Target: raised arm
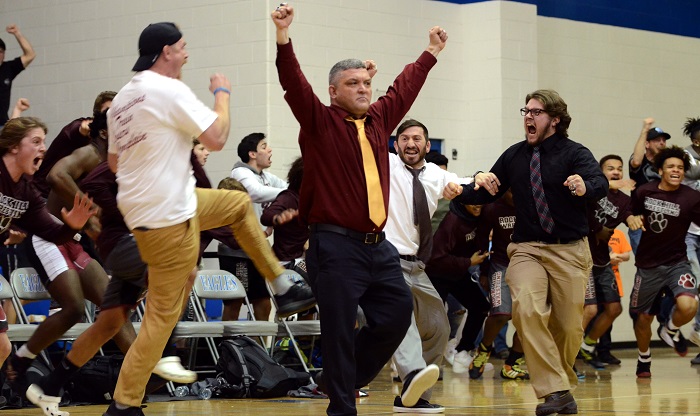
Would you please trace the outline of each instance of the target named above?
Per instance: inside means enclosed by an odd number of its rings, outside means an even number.
[[[643,126],[637,141],[635,145],[629,167],[636,170],[642,163],[645,156],[646,150],[646,142],[647,134],[654,124],[655,120],[651,117],[644,119]]]
[[[19,98],[15,105],[9,118],[10,119],[12,119],[20,117],[22,113],[30,108],[30,104],[27,98]]]
[[[46,179],[52,189],[60,198],[64,206],[71,209],[76,193],[82,197],[83,193],[79,188],[77,182],[78,178],[89,172],[102,162],[100,157],[95,150],[93,146],[84,146],[74,151],[72,154],[61,159],[54,165],[48,174]]]
[[[231,83],[223,74],[216,73],[210,77],[210,86],[209,90],[214,94],[215,102],[213,110],[218,116],[214,123],[201,134],[198,139],[205,147],[213,151],[218,151],[222,149],[227,141],[230,129],[230,105]]]
[[[36,58],[36,54],[30,42],[20,33],[19,29],[16,24],[12,24],[6,27],[6,31],[11,34],[14,35],[23,53],[20,57],[24,67],[28,67],[31,62]]]
[[[433,26],[429,31],[429,44],[425,51],[430,53],[437,58],[439,54],[444,48],[446,44],[448,37],[447,33],[444,29],[439,26]]]
[[[281,3],[276,9],[271,12],[271,17],[276,27],[276,40],[277,44],[282,45],[289,43],[288,29],[292,22],[294,15],[294,9],[286,3]]]

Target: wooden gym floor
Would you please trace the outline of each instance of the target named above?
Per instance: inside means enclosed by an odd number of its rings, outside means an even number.
[[[613,352],[622,360],[622,366],[609,366],[607,370],[597,371],[579,361],[578,368],[587,374],[574,393],[578,403],[579,414],[612,416],[687,415],[700,415],[700,365],[691,366],[690,361],[698,352],[698,348],[692,347],[686,357],[680,358],[669,348],[653,348],[652,379],[638,380],[635,375],[636,363],[636,350],[618,350]],[[501,379],[498,374],[503,362],[497,358],[492,358],[495,369],[484,373],[481,380],[469,380],[468,374],[454,374],[448,364],[445,368],[444,380],[437,383],[433,395],[433,402],[446,406],[446,415],[534,415],[535,405],[539,403],[528,381],[514,381]],[[147,416],[184,415],[241,415],[320,416],[325,414],[328,400],[283,398],[279,399],[238,400],[197,400],[150,403],[144,412]],[[392,413],[393,398],[399,393],[401,384],[392,382],[388,365],[368,388],[369,396],[358,400],[358,414],[363,415],[387,415]],[[107,405],[62,408],[72,415],[102,415]],[[38,408],[27,408],[20,410],[0,410],[0,416],[43,415]]]

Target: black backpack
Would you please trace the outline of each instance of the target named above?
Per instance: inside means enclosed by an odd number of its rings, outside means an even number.
[[[124,355],[117,354],[109,356],[97,356],[93,358],[84,365],[79,370],[72,378],[66,389],[69,394],[72,403],[92,403],[97,404],[108,403],[112,401],[122,363],[124,359]]]
[[[286,396],[288,392],[309,384],[311,376],[305,372],[298,372],[284,367],[271,358],[264,348],[247,336],[240,335],[223,341],[220,346],[221,354],[217,364],[217,370],[221,372],[226,381],[239,392],[235,397],[266,398]]]
[[[104,356],[95,356],[79,369],[66,386],[66,391],[68,394],[68,398],[72,404],[81,404],[85,403],[98,404],[105,404],[111,402],[116,388],[120,370],[124,360],[124,356],[119,354]],[[146,386],[146,394],[150,394],[164,387],[167,381],[154,374],[152,374]]]

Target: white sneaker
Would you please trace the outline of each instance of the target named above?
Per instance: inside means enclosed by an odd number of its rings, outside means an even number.
[[[657,332],[660,338],[668,345],[673,348],[674,348],[674,341],[673,336],[669,333],[666,325],[664,324],[659,328]],[[676,332],[676,337],[678,334],[678,332]]]
[[[444,356],[445,360],[451,365],[453,364],[454,360],[454,356],[455,356],[457,352],[456,350],[456,346],[458,343],[456,338],[451,338],[448,342],[445,349]]]
[[[194,383],[197,379],[197,373],[186,369],[182,365],[179,356],[170,356],[161,358],[152,372],[166,380],[185,384]]]
[[[689,340],[695,344],[699,346],[700,346],[700,329],[696,329],[692,331],[689,337]]]
[[[41,387],[35,384],[31,384],[29,388],[27,389],[26,394],[27,399],[41,409],[45,416],[70,416],[69,412],[59,410],[59,404],[62,398],[60,397],[45,395]]]
[[[464,350],[455,354],[453,364],[453,371],[456,373],[464,373],[468,371],[470,365],[474,358],[474,356],[471,351]]]

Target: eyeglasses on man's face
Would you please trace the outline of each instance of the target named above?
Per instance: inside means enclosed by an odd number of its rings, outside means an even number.
[[[529,112],[533,117],[536,117],[543,113],[546,113],[546,110],[537,108],[529,109],[525,107],[520,109],[520,113],[522,116],[526,116]]]

